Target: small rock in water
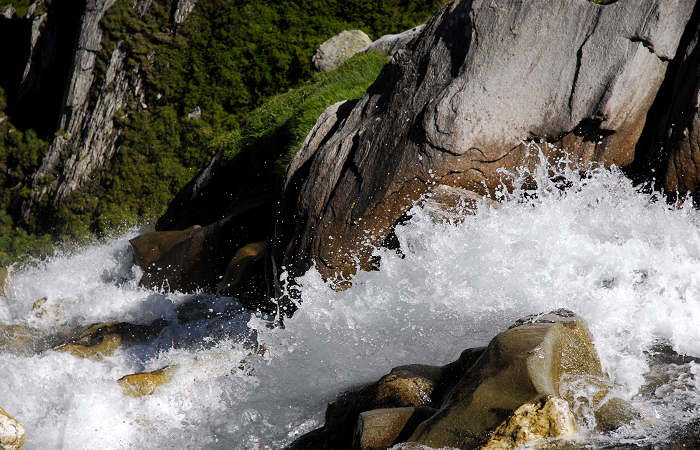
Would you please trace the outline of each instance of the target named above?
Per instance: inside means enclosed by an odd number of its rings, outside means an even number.
[[[167,366],[156,371],[132,374],[124,376],[117,381],[122,388],[125,395],[135,397],[139,397],[153,394],[157,388],[171,381],[173,374],[177,367],[175,364],[174,366]]]
[[[0,448],[7,450],[19,450],[23,445],[25,438],[25,430],[23,425],[1,408],[0,409]]]
[[[611,431],[640,418],[640,414],[629,402],[617,397],[615,397],[608,400],[599,407],[594,413],[597,424],[597,428],[601,431]]]
[[[433,414],[435,410],[431,408],[421,407],[402,407],[398,408],[393,408],[377,409],[360,413],[356,428],[353,449],[366,450],[384,449],[393,445],[407,426],[412,429],[415,425]],[[412,428],[409,422],[415,422]]]
[[[489,441],[480,450],[513,449],[523,445],[535,445],[539,448],[545,448],[555,444],[541,441],[557,438],[574,438],[577,432],[575,420],[567,402],[561,398],[553,397],[548,397],[536,403],[527,403],[519,407],[508,420],[497,427]]]

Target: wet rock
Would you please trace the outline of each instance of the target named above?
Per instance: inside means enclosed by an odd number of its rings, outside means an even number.
[[[123,345],[127,346],[142,343],[155,338],[168,323],[164,320],[158,320],[148,325],[137,325],[126,323],[103,323],[92,325],[77,333],[72,337],[68,339],[68,343],[58,346],[54,350],[69,353],[77,357],[99,360],[107,356],[111,356],[116,349]]]
[[[395,408],[378,409],[362,412],[359,416],[355,432],[355,436],[352,448],[355,450],[375,450],[388,448],[394,444],[400,436],[407,428],[412,429],[419,423],[434,413],[435,409],[422,407],[401,407]]]
[[[673,59],[696,0],[645,0],[598,5],[588,1],[566,0],[553,3],[496,0],[487,2],[457,1],[442,7],[410,46],[398,52],[361,99],[353,103],[350,111],[336,109],[335,125],[323,136],[316,127],[289,166],[274,253],[293,277],[306,272],[312,263],[325,279],[350,278],[358,269],[371,271],[373,250],[391,232],[397,221],[433,184],[459,187],[483,194],[509,183],[501,170],[540,164],[539,152],[530,148],[522,139],[554,142],[554,147],[542,145],[542,154],[550,163],[561,160],[560,148],[568,151],[570,160],[580,164],[630,165],[650,107],[663,80],[669,60]],[[536,36],[526,30],[537,29]]]
[[[150,372],[139,373],[127,375],[119,379],[117,382],[122,388],[125,395],[136,397],[140,397],[153,394],[157,388],[171,381],[174,372],[178,366],[166,366],[166,367]]]
[[[267,245],[266,241],[260,241],[251,243],[241,247],[227,265],[226,270],[222,279],[217,286],[217,293],[224,294],[231,292],[233,288],[237,287],[243,281],[250,266],[263,260],[267,255]]]
[[[612,431],[635,420],[639,420],[641,416],[638,410],[625,400],[617,397],[613,397],[606,401],[595,410],[594,414],[598,429],[602,431]]]
[[[24,426],[15,419],[0,407],[0,447],[4,450],[19,450],[24,443],[25,437],[25,431]]]
[[[462,374],[478,359],[486,348],[466,349],[456,361],[441,367],[417,364],[396,367],[389,373],[376,382],[353,391],[343,393],[333,403],[329,404],[326,412],[324,426],[301,437],[291,445],[289,449],[329,449],[350,448],[354,441],[353,437],[359,415],[365,411],[406,407],[417,407],[421,414],[428,410],[432,411],[442,403],[444,397],[460,379]],[[410,427],[404,427],[407,433],[402,433],[402,441],[408,437],[418,423],[412,421]],[[415,415],[423,419],[428,415]]]
[[[397,34],[390,34],[382,36],[370,44],[365,50],[365,52],[373,51],[388,56],[392,56],[402,49],[408,46],[421,32],[426,25],[421,25]]]
[[[433,447],[445,447],[470,448],[481,444],[489,432],[525,403],[536,402],[547,396],[560,397],[560,385],[577,380],[606,380],[584,320],[565,310],[558,310],[546,315],[534,316],[518,321],[515,326],[495,337],[482,355],[466,373],[447,397],[438,413],[421,424],[409,440]]]
[[[575,438],[577,431],[575,419],[566,400],[554,397],[546,397],[538,402],[524,404],[517,409],[509,419],[498,426],[487,443],[480,450],[513,449],[524,445],[533,446],[537,448],[546,448],[555,444],[551,442],[542,442],[553,439]]]
[[[313,65],[320,71],[325,72],[329,72],[337,68],[354,55],[366,49],[373,41],[363,32],[359,30],[346,30],[327,40],[316,50],[312,58]]]
[[[6,296],[9,285],[9,272],[7,268],[5,267],[0,267],[0,296]]]

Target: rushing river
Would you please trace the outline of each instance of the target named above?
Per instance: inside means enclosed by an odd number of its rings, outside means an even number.
[[[236,310],[234,300],[146,290],[138,286],[139,270],[132,265],[128,242],[136,231],[66,254],[61,254],[13,272],[7,297],[0,297],[0,323],[27,325],[51,333],[107,320],[145,324],[162,317],[170,323],[155,341],[146,345],[122,348],[99,362],[50,350],[31,356],[0,355],[0,405],[26,426],[26,449],[177,449],[192,448],[229,449],[280,448],[301,434],[322,425],[324,408],[342,389],[377,379],[395,366],[410,363],[444,364],[455,359],[464,348],[483,345],[520,316],[565,307],[587,319],[605,369],[619,387],[619,395],[632,401],[642,411],[642,419],[606,436],[583,429],[582,440],[596,446],[611,442],[661,443],[700,415],[700,366],[693,363],[652,365],[652,350],[665,343],[681,354],[700,357],[700,212],[686,206],[670,207],[653,195],[639,193],[618,170],[598,170],[583,179],[565,170],[560,175],[569,187],[562,191],[540,173],[535,191],[508,194],[500,208],[482,205],[461,223],[435,223],[417,207],[411,221],[397,231],[404,257],[383,249],[380,271],[358,274],[351,289],[339,293],[327,287],[313,269],[301,279],[303,306],[282,328],[270,326],[270,320]],[[160,368],[177,364],[173,380],[148,397],[125,397],[115,380],[127,374]],[[208,318],[187,324],[179,323],[175,308],[194,297],[211,310]],[[47,297],[40,316],[32,309],[35,300]],[[251,352],[251,341],[268,349],[263,356]]]

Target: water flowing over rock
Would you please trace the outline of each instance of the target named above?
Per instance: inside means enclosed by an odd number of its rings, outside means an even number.
[[[636,145],[651,106],[695,5],[695,0],[620,2],[603,5],[577,0],[516,2],[461,0],[445,6],[406,49],[399,51],[361,100],[333,106],[323,114],[288,169],[276,254],[283,264],[299,275],[314,264],[325,278],[353,275],[358,260],[360,268],[370,270],[371,246],[379,244],[410,205],[434,183],[460,187],[483,194],[494,192],[505,178],[501,170],[534,165],[538,158],[522,140],[544,139],[567,151],[571,160],[584,166],[593,163],[625,165],[633,161]],[[543,154],[553,162],[562,154],[546,145]]]
[[[302,437],[289,448],[350,448],[350,431],[354,428],[353,448],[378,448],[405,442],[436,448],[450,448],[471,449],[486,444],[488,448],[510,448],[547,439],[571,438],[577,433],[576,420],[570,408],[575,399],[571,398],[567,387],[571,383],[583,383],[596,399],[603,398],[613,385],[603,372],[586,323],[571,311],[560,309],[546,314],[536,314],[519,319],[507,330],[497,335],[486,348],[465,350],[457,361],[442,367],[415,365],[398,367],[375,383],[342,395],[327,408],[325,426]],[[597,408],[603,425],[604,418],[611,418],[602,426],[609,430],[638,417],[626,401],[613,398]]]
[[[1,408],[0,409],[0,448],[7,450],[19,450],[24,443],[25,437],[25,430],[23,425]]]
[[[178,368],[175,366],[169,366],[155,371],[126,375],[117,381],[126,396],[139,397],[153,394],[158,387],[168,383],[172,378],[172,373]]]
[[[317,69],[323,72],[329,72],[337,68],[344,62],[354,55],[366,49],[372,42],[368,35],[360,30],[346,30],[332,37],[319,46],[312,58],[312,62]]]

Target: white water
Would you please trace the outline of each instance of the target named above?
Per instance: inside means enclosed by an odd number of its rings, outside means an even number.
[[[669,378],[648,395],[636,396],[650,367],[646,352],[658,341],[667,342],[678,352],[700,357],[700,214],[689,207],[670,208],[663,202],[636,191],[620,172],[600,170],[581,180],[572,172],[561,173],[573,186],[561,192],[539,172],[537,194],[526,201],[518,189],[498,209],[483,205],[461,224],[435,224],[418,208],[411,222],[397,231],[405,257],[383,249],[380,271],[358,274],[350,291],[333,292],[312,269],[302,280],[303,305],[283,329],[268,329],[265,321],[242,313],[216,323],[219,333],[206,332],[207,320],[188,328],[178,323],[174,308],[190,297],[144,290],[137,286],[138,270],[131,266],[127,240],[135,233],[59,256],[13,274],[9,296],[0,300],[0,324],[25,324],[49,331],[106,321],[147,322],[164,316],[171,324],[151,346],[121,349],[98,363],[51,350],[28,358],[0,353],[0,406],[21,421],[27,429],[26,449],[221,448],[281,448],[299,435],[321,425],[326,403],[347,387],[379,378],[394,366],[410,363],[443,364],[455,359],[464,348],[483,345],[519,317],[565,306],[587,319],[604,367],[620,388],[619,395],[632,400],[642,411],[643,419],[610,435],[584,434],[586,443],[665,441],[675,428],[700,415],[700,368],[693,363],[662,368]],[[123,396],[115,380],[126,374],[159,368],[169,364],[179,364],[173,381],[150,396],[137,399]],[[257,331],[257,341],[268,349],[264,356],[254,355],[237,338],[247,326]],[[34,317],[32,303],[45,295],[54,313]]]

